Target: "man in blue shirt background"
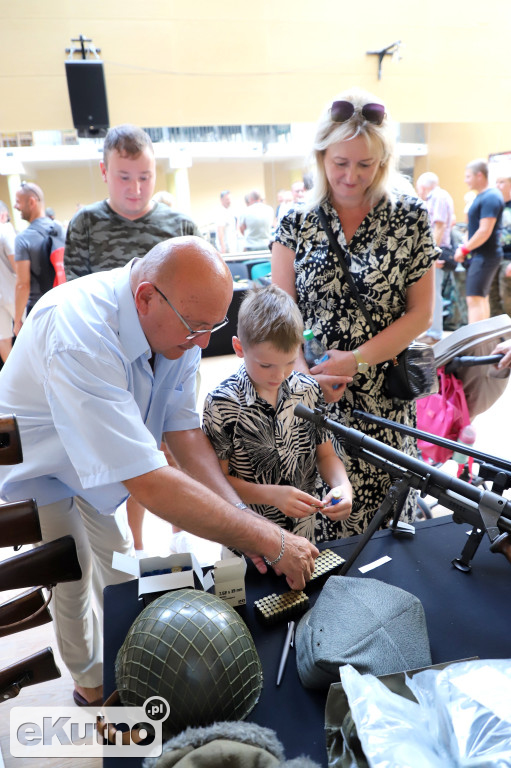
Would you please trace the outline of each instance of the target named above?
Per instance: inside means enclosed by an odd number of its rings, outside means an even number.
[[[466,166],[465,181],[470,190],[477,193],[468,211],[468,240],[458,247],[454,256],[455,261],[465,264],[467,270],[466,293],[469,323],[490,318],[489,294],[493,279],[499,268],[503,255],[502,247],[500,243],[500,230],[504,201],[500,190],[488,186],[488,163],[484,160],[474,160]]]

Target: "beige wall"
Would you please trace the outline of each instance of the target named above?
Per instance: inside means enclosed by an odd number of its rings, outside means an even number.
[[[73,0],[22,0],[1,0],[0,57],[0,126],[3,131],[72,128],[64,67],[65,48],[82,32],[100,49],[104,61],[111,124],[130,121],[148,126],[171,125],[296,122],[315,120],[323,104],[342,88],[356,83],[375,92],[389,104],[393,118],[401,122],[436,122],[469,121],[483,114],[488,120],[511,120],[511,100],[503,96],[511,91],[511,69],[506,64],[511,28],[510,0],[486,0],[483,8],[457,0],[431,0],[427,3],[404,3],[400,0],[366,0],[362,3],[328,0],[260,0],[257,4],[228,0],[147,0],[88,0],[80,3]],[[365,54],[399,40],[403,43],[401,62],[384,58],[382,80],[377,80],[377,58]]]
[[[415,179],[426,170],[435,172],[439,177],[441,186],[448,190],[453,197],[457,220],[464,220],[464,195],[468,192],[464,180],[464,171],[467,163],[477,158],[487,158],[489,154],[511,150],[511,131],[509,125],[502,123],[439,123],[428,125],[426,136],[429,152],[428,156],[417,158]]]
[[[504,61],[511,37],[511,3],[507,0],[487,0],[483,16],[460,0],[431,0],[426,4],[404,4],[399,0],[370,0],[357,4],[327,0],[260,0],[257,6],[235,0],[149,0],[145,3],[133,0],[90,0],[86,3],[64,0],[11,2],[0,0],[0,132],[72,128],[64,65],[71,39],[83,32],[100,48],[105,68],[111,124],[130,121],[146,126],[170,125],[314,122],[322,106],[338,89],[356,83],[373,91],[385,101],[395,121],[427,123],[428,157],[416,159],[416,174],[433,169],[454,198],[458,217],[463,215],[463,170],[468,160],[511,148],[511,99],[502,96],[511,92],[511,70]],[[195,163],[189,171],[193,216],[201,226],[209,222],[221,189],[229,187],[238,206],[249,189],[258,187],[274,207],[278,189],[288,187],[304,170],[285,163],[219,161],[215,163]],[[36,179],[60,218],[69,219],[78,203],[88,203],[106,196],[96,163],[70,168],[39,170]],[[381,81],[377,79],[377,58],[365,54],[398,40],[403,42],[401,61],[384,58]],[[156,189],[173,189],[173,178],[167,169],[159,168]],[[6,178],[0,176],[0,199],[9,200]],[[471,123],[483,115],[488,122]]]
[[[284,163],[264,163],[257,161],[218,161],[195,163],[188,171],[191,200],[191,215],[201,229],[215,220],[215,212],[219,204],[219,195],[222,190],[230,189],[233,206],[241,213],[245,207],[244,196],[254,188],[265,195],[269,204],[275,207],[277,190],[289,184],[294,172]],[[76,211],[77,204],[85,205],[107,197],[107,188],[102,179],[98,161],[75,166],[56,169],[42,169],[30,176],[30,180],[35,181],[44,191],[46,205],[53,207],[59,220],[69,220]],[[166,190],[174,192],[173,174],[166,172],[162,164],[158,164],[155,191]],[[0,197],[9,207],[9,193],[6,177],[0,176]],[[177,199],[176,209],[183,208]]]

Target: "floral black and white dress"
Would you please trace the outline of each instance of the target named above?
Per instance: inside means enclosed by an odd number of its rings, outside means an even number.
[[[393,206],[389,200],[381,200],[368,214],[347,246],[338,215],[328,200],[322,204],[331,226],[346,254],[351,274],[378,331],[382,330],[405,312],[406,290],[427,272],[436,258],[435,249],[426,209],[420,200],[404,194],[397,194]],[[332,253],[316,212],[298,209],[290,211],[282,218],[275,240],[296,253],[295,263],[297,302],[307,327],[328,349],[355,350],[373,335],[364,317],[349,289],[336,255]],[[415,440],[395,431],[356,419],[352,412],[357,409],[413,427],[416,423],[415,402],[392,401],[383,392],[384,365],[375,365],[365,374],[356,374],[340,402],[329,404],[327,411],[328,418],[363,432],[410,455],[416,455]],[[390,476],[370,464],[345,454],[339,438],[332,434],[331,438],[337,453],[343,459],[353,490],[353,511],[348,520],[331,524],[331,538],[362,533],[386,496],[390,486]],[[416,511],[415,493],[410,493],[403,509],[402,519],[412,522]]]

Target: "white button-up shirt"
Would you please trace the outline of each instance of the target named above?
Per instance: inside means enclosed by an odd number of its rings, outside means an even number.
[[[195,406],[196,373],[200,360],[200,350],[196,346],[175,360],[168,360],[157,354],[153,371],[149,363],[151,350],[140,325],[129,281],[131,262],[124,267],[91,275],[66,283],[46,293],[30,313],[17,339],[7,363],[0,373],[0,414],[16,416],[22,442],[23,462],[12,466],[0,466],[0,495],[8,501],[35,498],[39,506],[78,494],[104,514],[112,513],[128,494],[122,481],[167,465],[165,456],[159,449],[163,432],[199,428],[201,422]]]

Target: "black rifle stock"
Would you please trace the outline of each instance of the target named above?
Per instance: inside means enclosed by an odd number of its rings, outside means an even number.
[[[52,621],[52,617],[48,608],[49,597],[46,600],[41,588],[34,588],[0,605],[0,638],[27,629],[43,625]]]
[[[31,544],[40,542],[42,538],[37,505],[34,499],[12,502],[0,505],[0,547],[6,547],[13,546],[17,548],[25,544]]]
[[[73,537],[69,535],[44,544],[33,549],[15,556],[0,563],[0,590],[6,590],[37,586],[51,586],[59,583],[79,580],[82,574],[77,555],[76,547]]]
[[[23,460],[23,456],[20,435],[15,415],[8,416],[0,415],[0,464],[5,465],[21,463]]]
[[[327,429],[342,438],[345,450],[351,455],[357,456],[386,472],[393,478],[401,479],[408,487],[418,490],[423,496],[429,495],[435,498],[444,506],[453,512],[453,521],[459,523],[465,522],[486,532],[490,540],[492,551],[500,552],[511,562],[511,513],[511,502],[499,495],[490,491],[480,489],[462,480],[452,477],[424,462],[387,445],[355,429],[346,427],[327,418],[322,409],[310,409],[300,404],[295,407],[294,414]]]
[[[52,650],[51,648],[46,648],[10,666],[0,670],[0,701],[4,701],[16,697],[22,688],[28,686],[36,684],[61,677],[61,673],[55,662]]]

